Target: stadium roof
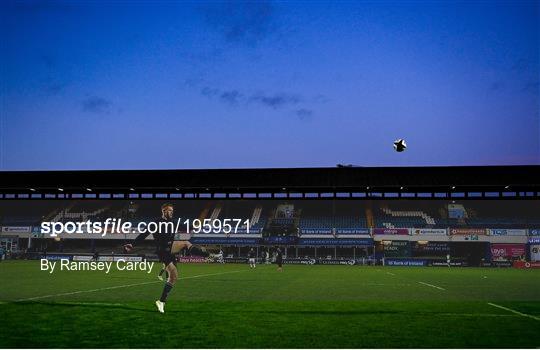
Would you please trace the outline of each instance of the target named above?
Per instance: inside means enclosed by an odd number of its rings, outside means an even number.
[[[93,171],[13,171],[0,172],[0,194],[73,193],[240,193],[289,193],[294,192],[303,193],[312,192],[316,193],[359,192],[371,193],[434,192],[533,192],[536,197],[540,189],[540,166],[532,166],[463,166],[441,167],[351,167],[345,166],[329,168],[297,168],[241,169],[180,170],[115,170]]]

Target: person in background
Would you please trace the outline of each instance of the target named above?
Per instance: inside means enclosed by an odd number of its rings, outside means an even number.
[[[278,269],[276,269],[280,272],[282,272],[283,254],[280,248],[278,248],[276,254],[276,264],[278,265]]]
[[[251,248],[248,254],[250,268],[255,268],[256,266],[256,262],[255,258],[256,256],[255,252],[253,248]]]

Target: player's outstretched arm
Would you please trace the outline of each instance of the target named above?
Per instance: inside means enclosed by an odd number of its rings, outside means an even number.
[[[132,251],[134,247],[135,246],[142,242],[149,234],[149,232],[145,232],[139,234],[132,243],[125,244],[124,247],[125,252],[128,253]]]

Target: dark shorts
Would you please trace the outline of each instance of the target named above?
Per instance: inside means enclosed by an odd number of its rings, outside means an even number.
[[[276,260],[276,262],[278,266],[278,267],[282,267],[282,260],[280,259],[281,260]]]
[[[177,260],[175,256],[171,253],[167,251],[163,251],[165,252],[158,252],[158,255],[159,261],[167,266],[171,263],[173,263],[175,266],[177,261]]]

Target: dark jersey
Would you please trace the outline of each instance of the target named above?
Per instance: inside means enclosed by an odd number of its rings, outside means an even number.
[[[159,232],[153,234],[154,241],[156,245],[156,251],[158,254],[164,252],[170,252],[171,250],[175,235],[174,228],[175,223],[171,220],[167,220],[161,217],[155,221],[159,226],[162,222],[161,227],[158,227]],[[136,238],[133,245],[136,245],[142,242],[150,234],[147,230],[147,232],[139,234]],[[166,225],[163,223],[169,223]]]
[[[250,259],[253,258],[255,258],[255,252],[253,251],[249,251],[248,256]]]

